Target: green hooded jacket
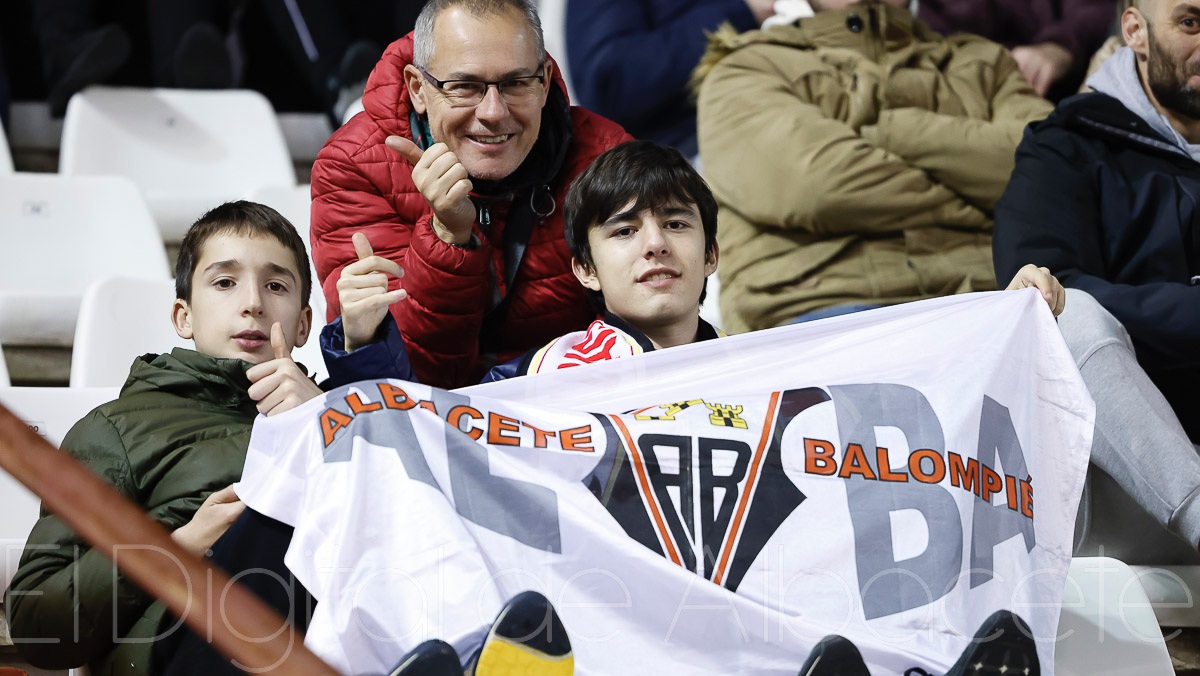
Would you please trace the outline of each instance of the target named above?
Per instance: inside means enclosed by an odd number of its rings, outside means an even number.
[[[190,350],[176,349],[168,355],[146,355],[135,361],[118,399],[98,407],[71,428],[61,446],[141,507],[170,532],[188,523],[208,495],[239,480],[257,410],[248,393],[247,362],[234,359],[216,359]],[[149,674],[151,650],[165,607],[117,572],[107,557],[92,548],[57,517],[44,511],[29,536],[18,570],[4,598],[12,637],[23,657],[36,666],[53,670],[89,664],[94,676]],[[48,642],[20,642],[24,639],[53,639]]]

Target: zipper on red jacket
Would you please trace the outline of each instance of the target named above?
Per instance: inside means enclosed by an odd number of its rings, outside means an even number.
[[[478,207],[478,220],[481,227],[486,231],[490,231],[491,221],[491,217],[489,205],[489,201],[483,201]]]

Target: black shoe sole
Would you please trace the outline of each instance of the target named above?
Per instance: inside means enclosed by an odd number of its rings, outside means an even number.
[[[574,671],[574,661],[569,639],[559,617],[550,602],[538,592],[523,592],[511,600],[498,615],[481,649],[467,673],[473,676],[571,676]]]
[[[831,635],[822,639],[813,649],[799,672],[799,676],[870,676],[869,670],[856,646],[846,638],[836,635]]]
[[[1040,665],[1036,645],[1029,627],[1020,617],[1009,611],[1003,610],[993,614],[983,623],[970,644],[945,676],[1040,676]]]
[[[81,45],[78,53],[48,94],[47,101],[52,116],[58,118],[64,115],[71,96],[89,85],[101,83],[118,71],[129,58],[131,47],[130,38],[120,26],[107,25],[85,35],[80,39]]]
[[[422,643],[404,657],[401,661],[393,670],[389,672],[388,676],[463,676],[463,670],[460,663],[459,657],[453,647],[441,640],[435,639]]]

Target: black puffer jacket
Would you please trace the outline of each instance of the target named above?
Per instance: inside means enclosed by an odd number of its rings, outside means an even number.
[[[995,211],[994,258],[997,276],[1007,280],[1026,262],[1048,267],[1065,285],[1088,292],[1121,321],[1133,339],[1141,365],[1165,394],[1194,441],[1200,438],[1200,398],[1194,386],[1200,376],[1200,226],[1200,166],[1118,101],[1104,94],[1088,93],[1065,100],[1047,120],[1029,125],[1017,152],[1014,174]]]
[[[256,409],[247,393],[246,362],[234,359],[218,359],[180,348],[167,355],[147,355],[136,361],[118,399],[100,406],[73,427],[61,445],[171,531],[187,523],[208,495],[240,479]],[[18,571],[5,597],[13,638],[56,638],[58,643],[18,643],[22,655],[36,666],[55,669],[90,664],[94,676],[150,673],[151,637],[155,636],[165,608],[116,572],[107,558],[91,548],[58,518],[44,513],[32,530]],[[123,637],[124,641],[114,645],[113,636]]]

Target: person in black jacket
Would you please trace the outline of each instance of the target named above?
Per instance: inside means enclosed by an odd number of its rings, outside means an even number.
[[[1200,465],[1193,443],[1200,440],[1200,395],[1194,387],[1200,375],[1200,87],[1200,68],[1192,62],[1200,48],[1200,10],[1182,0],[1141,0],[1122,14],[1123,46],[1087,83],[1095,91],[1064,100],[1047,120],[1030,125],[1018,150],[1014,173],[995,213],[994,259],[998,277],[1029,261],[1049,268],[1069,290],[1067,308],[1059,322],[1097,403],[1097,444],[1110,444],[1118,453],[1093,452],[1093,458],[1152,514],[1195,545],[1200,525]],[[1112,466],[1101,465],[1100,457],[1118,458]]]

